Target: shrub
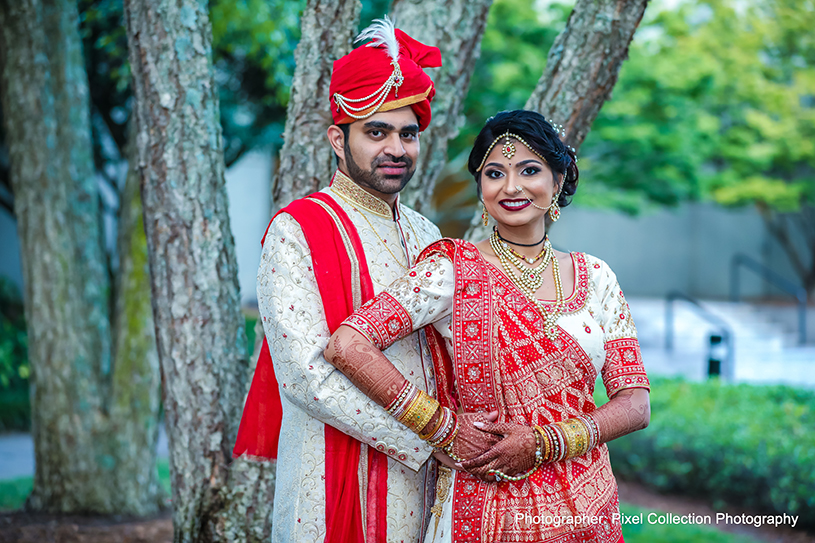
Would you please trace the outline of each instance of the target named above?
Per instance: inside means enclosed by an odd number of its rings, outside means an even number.
[[[651,398],[651,423],[647,429],[609,443],[614,473],[622,479],[636,481],[663,492],[701,496],[712,500],[714,507],[739,506],[767,513],[799,515],[799,526],[815,527],[815,391],[782,386],[729,385],[716,380],[700,383],[669,379],[653,379]]]
[[[30,405],[28,399],[28,379],[30,372],[27,355],[27,336],[21,297],[14,284],[0,276],[0,431],[13,430],[27,430],[30,426]]]

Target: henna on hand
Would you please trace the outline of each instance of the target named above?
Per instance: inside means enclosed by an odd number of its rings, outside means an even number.
[[[650,403],[648,390],[643,388],[632,388],[619,391],[610,401],[592,412],[591,416],[597,424],[600,435],[600,442],[604,443],[644,428],[648,426],[650,419]]]
[[[361,334],[352,328],[345,326],[341,327],[333,334],[324,353],[325,358],[341,372],[364,394],[383,407],[389,405],[396,397],[400,389],[405,384],[405,379],[386,356]]]
[[[507,475],[512,476],[527,472],[535,466],[537,446],[538,442],[533,428],[520,424],[508,422],[504,423],[489,423],[481,425],[482,430],[503,438],[487,451],[481,455],[461,463],[467,471],[480,479],[487,481],[494,481],[494,474],[488,474],[488,470],[497,470]]]
[[[477,413],[461,413],[457,415],[459,428],[458,432],[451,446],[453,454],[456,458],[465,459],[473,458],[482,454],[488,450],[500,440],[499,436],[484,431],[474,426],[474,422],[489,423],[494,422],[497,418],[497,412],[486,413],[481,412]]]

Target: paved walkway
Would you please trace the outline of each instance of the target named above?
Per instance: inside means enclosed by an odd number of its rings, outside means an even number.
[[[11,479],[32,476],[34,471],[34,455],[33,442],[30,435],[26,433],[10,433],[0,435],[0,479]]]

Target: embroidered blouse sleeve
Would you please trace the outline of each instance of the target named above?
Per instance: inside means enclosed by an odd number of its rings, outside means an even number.
[[[650,384],[644,367],[636,329],[627,303],[614,273],[604,262],[600,261],[595,280],[598,296],[601,301],[601,322],[604,334],[605,361],[601,373],[609,399],[624,388],[646,388],[650,390]]]
[[[323,353],[330,336],[318,287],[311,263],[311,254],[299,225],[290,215],[282,214],[272,222],[263,248],[257,281],[259,310],[282,396],[317,419],[334,427],[368,445],[387,444],[389,455],[414,470],[418,470],[432,452],[432,448],[403,426],[355,387],[344,375],[324,359]]]
[[[431,255],[394,282],[385,290],[365,304],[342,323],[350,326],[368,338],[378,349],[385,350],[396,341],[429,324],[434,324],[437,328],[449,327],[455,284],[455,274],[452,262],[443,255]]]

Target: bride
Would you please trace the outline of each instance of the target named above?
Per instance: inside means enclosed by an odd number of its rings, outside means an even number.
[[[490,238],[474,244],[463,240],[443,239],[425,248],[415,267],[349,317],[332,336],[325,357],[374,401],[436,448],[435,456],[441,463],[425,542],[511,541],[616,543],[622,540],[617,489],[605,443],[647,426],[649,419],[649,385],[629,308],[613,272],[602,260],[588,254],[554,251],[546,232],[547,220],[555,222],[577,188],[578,172],[574,152],[562,143],[556,130],[538,113],[523,110],[500,113],[488,120],[475,141],[468,165],[483,203],[485,226],[490,215],[496,226]],[[435,398],[421,391],[395,369],[381,352],[398,339],[426,326],[432,326],[439,334],[427,334],[437,385]],[[594,385],[600,375],[610,401],[598,409],[593,400]],[[458,425],[459,418],[485,412],[476,423]]]

